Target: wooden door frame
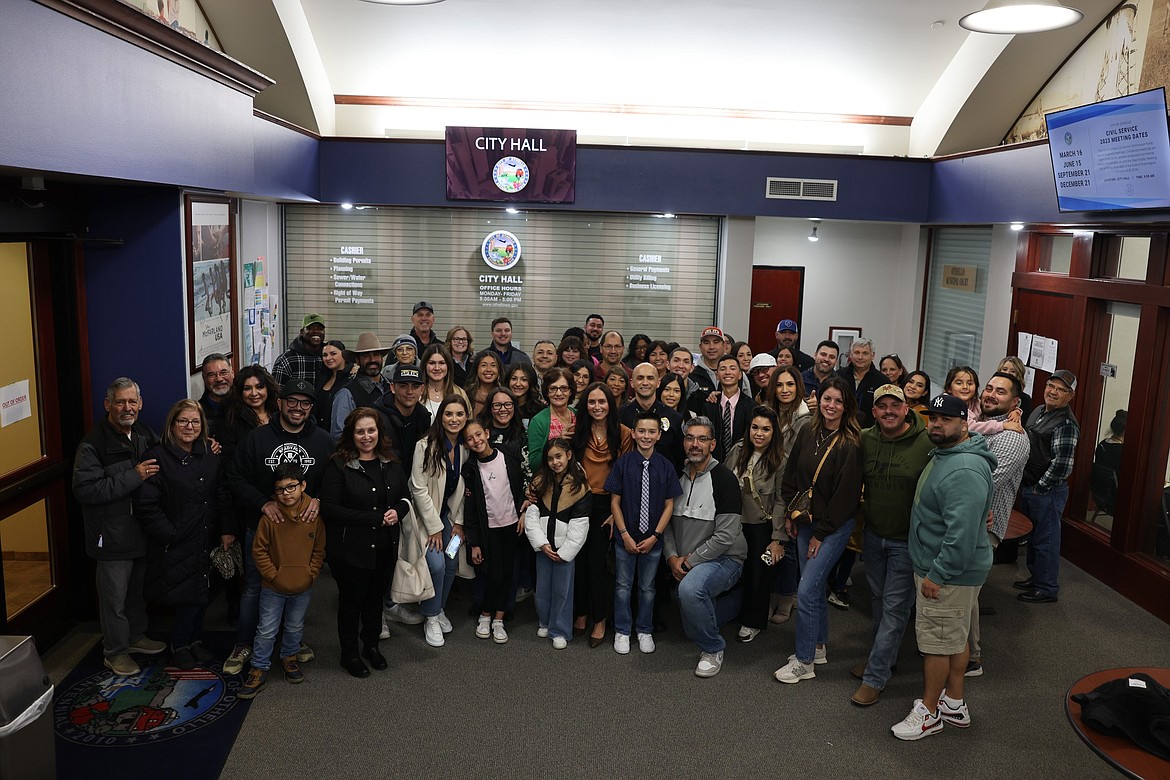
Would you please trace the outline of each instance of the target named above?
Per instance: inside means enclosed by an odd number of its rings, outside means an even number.
[[[796,322],[801,329],[797,339],[798,349],[803,350],[804,344],[803,340],[804,332],[803,318],[804,298],[806,274],[806,266],[787,265],[753,264],[752,269],[752,275],[758,269],[785,271],[795,271],[799,273],[799,284]],[[750,341],[750,330],[751,312],[749,311],[748,333],[745,334],[745,341]],[[749,303],[753,292],[749,288]]]

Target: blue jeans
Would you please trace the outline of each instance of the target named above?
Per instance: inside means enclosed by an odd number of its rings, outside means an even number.
[[[243,587],[240,597],[240,608],[235,643],[241,645],[251,645],[256,634],[259,615],[258,608],[261,585],[260,574],[254,563],[252,552],[256,529],[248,527],[245,533],[242,555],[244,566]]]
[[[572,640],[573,609],[575,577],[575,561],[561,562],[554,562],[542,552],[537,552],[535,557],[536,577],[535,602],[539,625],[548,629],[551,637],[560,637],[568,640]]]
[[[719,653],[725,648],[726,643],[720,633],[720,626],[738,616],[741,606],[738,594],[720,599],[720,595],[731,589],[741,578],[743,564],[724,555],[713,560],[697,564],[685,575],[678,585],[679,607],[685,635],[705,653]]]
[[[311,599],[311,589],[297,595],[285,595],[262,586],[258,599],[259,617],[251,662],[253,668],[266,671],[271,668],[271,656],[275,638],[283,623],[284,629],[281,643],[280,658],[295,656],[299,649],[304,631],[305,618]]]
[[[840,557],[847,544],[854,525],[854,519],[850,518],[836,531],[824,539],[815,558],[807,558],[809,543],[813,536],[812,524],[802,524],[798,529],[797,556],[801,571],[797,595],[796,640],[796,656],[802,663],[809,664],[813,663],[816,646],[828,642],[828,621],[826,583],[830,572]]]
[[[446,557],[445,550],[452,535],[452,525],[448,519],[443,518],[442,547],[437,551],[428,548],[425,554],[436,596],[420,602],[420,613],[426,617],[435,617],[444,609],[457,574],[459,555],[452,558]]]
[[[1020,488],[1020,499],[1021,511],[1032,521],[1033,529],[1027,552],[1027,563],[1036,591],[1055,597],[1059,594],[1059,573],[1061,538],[1061,518],[1068,496],[1068,483],[1062,483],[1045,494],[1036,494],[1034,486]]]
[[[867,528],[864,532],[865,572],[872,596],[873,628],[873,645],[867,661],[863,682],[881,691],[889,681],[892,667],[896,662],[907,624],[914,612],[916,595],[908,542],[881,537]]]
[[[662,553],[662,545],[659,541],[649,553],[643,554],[629,553],[620,539],[614,543],[616,567],[614,606],[614,626],[615,632],[630,635],[632,625],[631,602],[632,586],[636,578],[638,594],[637,633],[653,634],[653,614],[656,595],[655,580]]]

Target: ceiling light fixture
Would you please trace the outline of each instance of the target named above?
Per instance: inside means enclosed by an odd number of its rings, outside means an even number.
[[[445,1],[443,0],[360,0],[364,2],[377,5],[402,6],[411,6],[435,4]]]
[[[808,237],[809,241],[814,243],[819,241],[818,230],[819,224],[819,220],[812,220],[813,224],[812,227],[812,231]]]
[[[981,10],[962,17],[959,21],[960,26],[971,31],[994,34],[1022,34],[1055,30],[1070,26],[1082,20],[1084,15],[1081,11],[1064,6],[1057,0],[989,0]]]
[[[353,209],[353,204],[349,202],[344,202],[340,204],[340,205],[342,209],[347,210]]]
[[[519,210],[513,207],[508,207],[504,210],[509,214],[518,214]]]
[[[1019,231],[1023,229],[1024,225],[1022,222],[1012,222],[1010,225],[1010,229],[1014,231]]]

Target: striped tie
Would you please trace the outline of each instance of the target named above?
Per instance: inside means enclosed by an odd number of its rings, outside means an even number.
[[[649,472],[650,460],[644,460],[643,465],[641,489],[641,499],[639,511],[639,528],[642,535],[644,535],[649,531],[650,517],[649,507],[650,497],[650,476]]]
[[[725,400],[723,407],[722,424],[722,450],[724,458],[732,445],[732,414],[730,402]]]

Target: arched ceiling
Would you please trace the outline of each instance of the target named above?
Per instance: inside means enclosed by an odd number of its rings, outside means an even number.
[[[227,54],[274,78],[277,83],[257,97],[256,107],[323,135],[440,138],[446,124],[576,128],[580,142],[930,156],[996,146],[1024,108],[1058,66],[1116,5],[1115,0],[1069,0],[1086,18],[1067,30],[1023,36],[993,36],[966,32],[956,20],[981,6],[984,0],[819,0],[729,0],[718,5],[692,0],[451,0],[433,5],[397,7],[350,0],[200,0]]]

